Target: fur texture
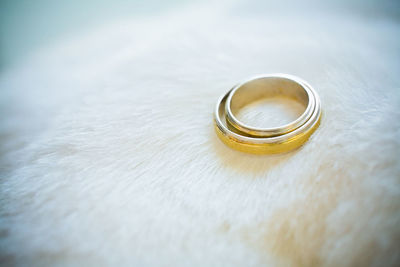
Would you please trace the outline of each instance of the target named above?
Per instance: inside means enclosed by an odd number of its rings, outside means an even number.
[[[394,266],[400,263],[400,75],[400,24],[397,2],[284,2],[280,4],[244,1],[234,2],[195,4],[155,17],[148,17],[116,22],[89,35],[81,36],[43,50],[23,64],[6,70],[1,75],[1,161],[0,252],[2,265],[38,266],[109,266]],[[272,156],[249,155],[231,150],[219,141],[213,131],[212,114],[217,98],[241,79],[257,74],[276,72],[294,74],[308,81],[320,94],[324,114],[320,127],[303,147],[291,153]]]

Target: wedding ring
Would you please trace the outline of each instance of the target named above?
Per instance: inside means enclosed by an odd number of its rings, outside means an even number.
[[[302,82],[297,77],[281,74],[277,74],[273,75],[265,75],[247,80],[239,84],[233,88],[228,96],[226,104],[226,117],[230,124],[240,131],[252,136],[267,137],[277,136],[294,130],[304,124],[311,117],[315,104],[315,99],[313,94],[310,89],[302,85]],[[274,97],[277,96],[286,96],[294,99],[306,106],[306,108],[302,115],[292,122],[283,126],[272,128],[260,128],[249,126],[239,121],[235,115],[239,110],[248,104],[262,98]]]
[[[284,74],[261,75],[238,84],[221,97],[218,101],[214,115],[215,130],[219,138],[230,147],[240,151],[258,154],[281,153],[295,149],[305,143],[311,135],[319,126],[321,114],[321,106],[319,98],[316,92],[308,83],[297,77]],[[259,128],[247,125],[239,121],[236,116],[237,112],[246,105],[261,98],[277,96],[283,96],[294,98],[305,106],[305,110],[297,119],[290,123],[279,127],[271,128]]]

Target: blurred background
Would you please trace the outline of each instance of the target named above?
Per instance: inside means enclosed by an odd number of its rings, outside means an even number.
[[[215,260],[233,260],[224,263],[230,267],[235,260],[246,263],[256,256],[263,259],[270,244],[276,242],[280,254],[304,259],[304,266],[318,265],[318,250],[329,237],[333,245],[325,247],[330,259],[347,262],[353,259],[364,262],[376,254],[383,259],[399,248],[398,221],[393,202],[399,200],[397,148],[400,138],[389,136],[398,125],[400,71],[400,0],[142,0],[0,0],[0,260],[20,260],[22,266],[45,266],[46,260],[55,264],[98,266],[98,259],[124,266],[134,257],[138,263],[187,262],[198,260],[198,266],[219,265]],[[290,73],[302,77],[318,88],[326,118],[315,140],[316,155],[312,143],[308,143],[306,153],[271,161],[228,153],[212,132],[212,113],[217,97],[240,79],[257,74],[261,71]],[[287,247],[281,232],[295,239]],[[331,238],[330,233],[339,233],[340,239]],[[291,218],[300,223],[292,228]],[[183,132],[197,132],[195,138]],[[382,252],[375,248],[382,242]],[[307,226],[316,223],[315,231]],[[330,219],[332,228],[324,226]]]
[[[138,0],[117,0],[113,1],[105,0],[87,0],[83,1],[77,0],[60,1],[44,0],[31,1],[29,0],[0,0],[0,69],[18,62],[32,53],[41,47],[51,44],[62,38],[66,38],[76,34],[82,34],[114,20],[119,20],[133,17],[155,15],[171,9],[178,6],[182,6],[188,3],[197,0],[148,0],[144,1]]]
[[[31,1],[27,0],[0,0],[0,69],[17,63],[38,49],[73,35],[83,34],[110,22],[134,17],[147,16],[156,16],[161,13],[195,3],[202,3],[205,1],[191,0],[148,0],[144,1],[138,0],[117,0],[113,1],[103,0],[87,0],[83,1],[77,0],[62,1],[42,0]],[[345,15],[354,14],[366,14],[372,18],[379,16],[383,16],[387,19],[400,17],[400,1],[382,1],[377,5],[375,0],[356,0],[348,1],[344,0],[330,1],[273,1],[251,0],[244,3],[240,1],[228,1],[238,3],[240,11],[263,12],[267,15],[271,10],[283,16],[289,12],[308,12],[312,15],[315,10],[321,10],[321,6],[326,10],[338,10]],[[217,2],[223,5],[226,0]]]

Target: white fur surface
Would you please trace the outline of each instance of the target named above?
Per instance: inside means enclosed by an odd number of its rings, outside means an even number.
[[[193,4],[162,15],[116,22],[85,36],[77,36],[50,48],[46,48],[22,64],[1,73],[1,177],[0,252],[2,265],[33,266],[368,266],[397,266],[400,261],[400,49],[399,5],[395,2],[284,2],[280,4],[245,1],[233,2]],[[256,74],[276,72],[289,73],[306,79],[319,93],[324,111],[321,126],[302,148],[284,155],[262,156],[249,155],[231,150],[219,141],[213,131],[212,114],[217,98],[240,80]]]

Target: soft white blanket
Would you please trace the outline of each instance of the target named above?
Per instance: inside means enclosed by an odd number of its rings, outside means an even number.
[[[394,266],[400,263],[400,35],[399,5],[394,1],[279,2],[247,1],[191,4],[158,16],[118,21],[84,36],[76,36],[40,52],[20,65],[4,70],[0,75],[1,101],[0,264],[27,266],[304,266]],[[237,82],[255,74],[276,72],[289,73],[306,79],[320,95],[324,114],[320,127],[306,144],[295,152],[272,156],[249,155],[234,151],[222,144],[213,132],[212,115],[217,98]]]

